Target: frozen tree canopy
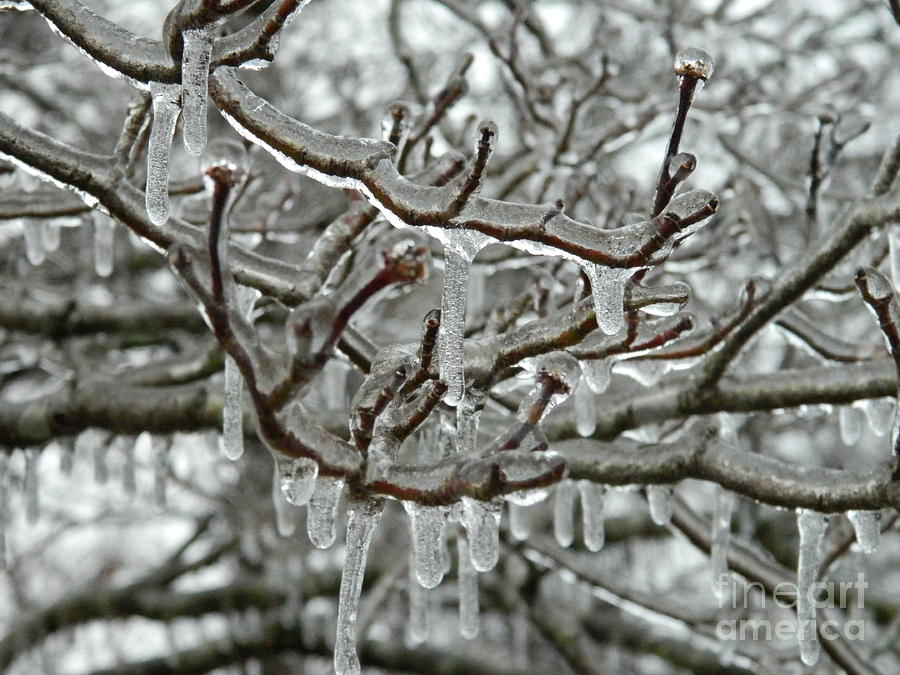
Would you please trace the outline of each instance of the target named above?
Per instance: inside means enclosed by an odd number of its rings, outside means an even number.
[[[897,672],[900,668],[900,520],[900,179],[900,4],[893,2],[474,0],[134,0],[16,0],[0,3],[0,517],[0,670],[12,673],[642,673]]]

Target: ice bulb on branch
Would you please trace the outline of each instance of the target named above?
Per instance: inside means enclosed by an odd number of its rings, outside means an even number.
[[[698,81],[696,92],[709,80],[713,73],[715,65],[714,60],[710,53],[703,49],[694,47],[686,47],[677,52],[674,63],[674,70],[679,79],[690,78]]]

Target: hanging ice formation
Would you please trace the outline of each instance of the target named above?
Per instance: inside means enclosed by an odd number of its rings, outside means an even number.
[[[340,585],[336,640],[334,652],[334,664],[337,675],[354,675],[360,673],[361,668],[356,649],[356,623],[364,572],[370,543],[382,513],[383,502],[368,499],[360,501],[352,501],[348,506],[345,561]]]
[[[846,514],[854,528],[857,542],[860,548],[863,552],[868,554],[872,553],[877,549],[880,539],[881,515],[879,511],[872,511],[850,510]]]
[[[720,600],[724,598],[728,588],[729,582],[727,556],[730,537],[732,513],[734,508],[735,498],[733,493],[720,486],[717,487],[711,537],[711,561],[713,580],[713,588]]]
[[[320,476],[315,482],[315,486],[307,507],[307,530],[310,541],[318,548],[323,549],[330,547],[335,539],[335,524],[340,496],[343,486],[343,480],[328,476]]]
[[[223,421],[222,450],[227,459],[236,460],[242,456],[244,450],[243,425],[243,380],[237,365],[231,357],[226,355],[224,367],[224,379],[225,399],[223,409]],[[243,316],[249,318],[252,312],[253,304],[260,293],[256,290],[245,286],[234,285],[238,312]]]
[[[146,205],[149,220],[156,225],[164,225],[169,217],[169,159],[171,146],[178,117],[180,113],[181,86],[177,84],[170,84],[151,82],[149,87],[152,98],[153,119],[148,143],[147,152]]]
[[[462,523],[466,530],[470,557],[473,567],[479,572],[487,572],[494,568],[498,560],[499,554],[499,528],[501,516],[502,502],[485,502],[463,497],[462,502],[463,508]]]
[[[39,489],[39,480],[38,463],[40,456],[39,450],[35,448],[29,448],[25,450],[25,477],[24,484],[26,519],[27,523],[32,524],[38,521],[40,514]]]
[[[43,241],[41,220],[33,218],[20,218],[18,220],[23,230],[26,252],[26,256],[30,264],[37,266],[42,264],[46,257],[46,252]]]
[[[418,582],[415,571],[415,562],[411,559],[409,566],[407,588],[408,598],[409,620],[407,631],[407,639],[411,646],[416,646],[426,641],[430,631],[429,595],[426,589]],[[415,556],[411,552],[411,557]]]
[[[404,500],[403,504],[410,518],[414,570],[417,581],[423,588],[430,589],[440,584],[444,574],[443,550],[444,542],[444,531],[449,509],[443,506],[425,506]]]
[[[479,615],[478,576],[472,565],[466,540],[462,537],[457,537],[458,557],[459,620],[460,632],[463,637],[469,639],[475,638],[479,631]]]
[[[578,488],[574,482],[566,480],[558,484],[554,491],[553,514],[553,529],[555,538],[558,544],[563,547],[570,547],[574,540],[574,507]]]
[[[651,518],[656,525],[667,526],[673,513],[673,487],[666,485],[654,485],[647,485],[647,497]]]
[[[456,405],[463,399],[465,384],[463,348],[464,344],[465,322],[468,283],[471,263],[478,251],[489,243],[489,238],[475,231],[450,229],[441,231],[441,237],[444,242],[444,280],[441,304],[441,320],[438,347],[440,376],[449,386],[443,401],[450,405]]]
[[[294,513],[291,506],[285,499],[281,489],[282,473],[279,466],[278,460],[276,459],[274,468],[274,472],[272,488],[272,497],[276,518],[276,528],[279,535],[283,537],[291,537],[294,533],[296,524],[294,518]]]
[[[318,465],[314,460],[307,458],[292,459],[275,454],[275,459],[278,475],[279,494],[280,498],[296,506],[301,506],[308,503],[313,494],[318,473]]]
[[[94,265],[96,274],[101,277],[107,277],[111,275],[114,267],[114,246],[115,222],[107,215],[97,211],[92,211],[92,218],[94,229]]]
[[[627,280],[634,270],[626,268],[614,268],[581,260],[580,265],[590,280],[597,323],[602,332],[608,335],[613,335],[619,332],[624,326],[624,313],[623,309],[625,286]]]
[[[586,480],[578,481],[578,489],[580,493],[583,522],[583,536],[585,547],[592,552],[597,552],[603,547],[605,535],[603,509],[606,487]]]
[[[183,139],[185,149],[190,153],[198,156],[203,153],[207,140],[207,113],[208,79],[212,48],[216,28],[213,24],[197,28],[187,29],[182,32],[183,44],[182,67],[181,74],[183,91],[182,95],[183,111]]]
[[[855,445],[861,437],[863,421],[863,412],[858,408],[851,405],[839,407],[839,426],[841,439],[844,445],[851,446]]]
[[[813,597],[814,587],[823,555],[823,542],[827,524],[827,517],[820,513],[804,509],[798,509],[798,526],[800,537],[797,590],[798,594],[797,605],[798,637],[801,659],[807,666],[813,666],[817,662],[820,650],[817,631],[816,616],[816,603]]]
[[[596,405],[594,393],[585,375],[574,393],[574,404],[575,410],[576,430],[579,435],[583,437],[588,437],[593,433],[596,427]]]

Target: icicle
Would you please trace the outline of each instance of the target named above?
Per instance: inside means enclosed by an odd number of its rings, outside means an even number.
[[[459,620],[460,632],[465,639],[474,639],[479,633],[479,596],[477,571],[472,567],[467,543],[464,537],[457,537],[458,559]]]
[[[216,25],[207,25],[199,28],[187,29],[182,32],[183,48],[181,71],[184,116],[183,125],[184,147],[190,153],[198,156],[203,153],[207,140],[207,114],[208,80],[213,41],[216,29]]]
[[[583,520],[583,537],[585,546],[589,551],[598,552],[604,545],[605,535],[603,509],[606,487],[587,480],[582,480],[577,483],[580,494]]]
[[[335,525],[339,500],[343,486],[343,480],[327,476],[320,476],[315,482],[315,488],[307,506],[307,528],[309,539],[317,548],[325,549],[331,546],[335,539]]]
[[[521,505],[513,502],[509,502],[509,524],[510,532],[514,538],[520,541],[524,541],[529,537],[531,530],[529,520],[527,516],[526,506]]]
[[[286,500],[282,491],[282,476],[277,459],[274,468],[274,474],[272,488],[272,497],[276,518],[276,526],[278,534],[283,537],[291,537],[294,533],[296,524],[294,517],[294,513],[291,506]]]
[[[893,223],[886,226],[888,238],[890,266],[891,277],[895,291],[900,293],[900,223]]]
[[[671,518],[673,510],[673,504],[672,500],[673,492],[673,487],[666,485],[654,485],[647,486],[647,498],[649,505],[651,519],[658,525],[664,526],[668,524]]]
[[[848,510],[847,516],[854,528],[857,542],[862,551],[867,554],[873,553],[878,547],[880,536],[880,527],[881,515],[879,511]]]
[[[840,436],[843,443],[848,446],[853,446],[859,441],[862,431],[862,419],[863,413],[858,408],[851,406],[841,406],[839,413],[839,420]]]
[[[71,438],[61,438],[56,440],[61,449],[59,468],[60,473],[66,476],[70,476],[72,472],[75,452],[74,444]]]
[[[624,293],[626,280],[630,274],[630,270],[609,267],[582,261],[581,266],[591,283],[592,293],[598,327],[607,335],[614,335],[624,328]]]
[[[225,399],[223,409],[223,420],[222,451],[227,458],[234,461],[239,459],[243,454],[244,450],[243,427],[243,380],[236,363],[230,356],[226,356],[224,368],[225,392]]]
[[[574,509],[577,487],[573,481],[564,481],[558,484],[554,492],[553,515],[553,525],[555,540],[563,547],[570,547],[574,540]]]
[[[108,479],[107,457],[109,448],[112,442],[104,438],[98,438],[92,449],[94,482],[98,485],[105,485]]]
[[[479,423],[485,392],[468,392],[456,408],[456,441],[455,446],[456,452],[463,454],[473,453],[476,449]]]
[[[813,593],[819,567],[822,561],[824,536],[827,528],[827,517],[820,513],[804,509],[798,509],[798,527],[800,535],[800,545],[798,567],[798,602],[797,606],[798,636],[801,659],[808,667],[816,664],[820,650],[816,625],[816,605]]]
[[[42,245],[46,252],[53,252],[58,250],[61,240],[61,227],[51,220],[46,220],[42,229]]]
[[[122,487],[127,496],[134,497],[137,491],[135,454],[134,441],[123,444],[122,450],[124,455],[124,459],[122,471]]]
[[[427,640],[430,630],[429,593],[418,581],[414,569],[415,565],[414,560],[410,560],[407,586],[408,598],[409,620],[407,638],[409,645],[413,647],[423,643]]]
[[[467,533],[470,556],[473,566],[478,572],[488,572],[496,565],[499,555],[499,527],[501,514],[502,502],[485,502],[463,497],[463,517],[462,521]]]
[[[7,531],[9,522],[9,493],[10,489],[9,470],[9,455],[5,452],[0,451],[0,568],[9,570],[10,554]]]
[[[425,506],[406,501],[402,503],[410,519],[412,540],[413,564],[415,576],[421,586],[427,589],[433,588],[440,584],[444,573],[443,551],[444,531],[449,508],[440,506]]]
[[[231,357],[226,355],[224,367],[224,376],[225,398],[223,409],[222,453],[229,459],[236,461],[243,455],[244,449],[243,418],[243,380],[237,364]],[[234,290],[236,306],[242,316],[249,318],[252,312],[254,303],[259,294],[257,290],[245,286],[237,285]]]
[[[728,572],[727,554],[730,536],[732,514],[735,503],[735,498],[733,493],[721,487],[717,487],[711,537],[711,562],[713,578],[713,588],[720,601],[724,599],[729,586],[730,579]]]
[[[94,265],[96,274],[101,277],[107,277],[112,274],[114,263],[114,245],[115,223],[109,216],[95,211],[92,216],[94,231]]]
[[[896,406],[893,398],[887,397],[885,398],[870,399],[863,402],[863,409],[867,417],[870,428],[875,435],[882,437],[891,429]]]
[[[24,451],[25,457],[25,475],[24,484],[25,502],[26,520],[28,524],[33,524],[37,522],[40,515],[38,462],[40,457],[39,449],[34,448],[29,448]]]
[[[581,362],[583,376],[592,392],[596,394],[602,394],[607,390],[611,380],[613,360],[608,359],[601,359],[585,361]]]
[[[154,225],[164,225],[169,217],[169,158],[172,140],[180,111],[181,85],[176,85],[151,82],[149,88],[152,97],[153,117],[147,151],[146,205],[149,218]]]
[[[33,218],[21,218],[19,221],[23,229],[26,252],[26,256],[30,264],[37,266],[42,264],[46,257],[42,234],[42,226],[41,221]]]
[[[356,624],[359,601],[368,551],[372,536],[382,514],[383,503],[375,500],[352,501],[348,506],[348,515],[345,559],[339,594],[339,602],[334,660],[336,675],[348,675],[360,673],[361,667],[356,651]]]
[[[478,251],[488,243],[489,239],[478,232],[462,230],[446,230],[441,233],[445,240],[444,255],[445,264],[441,308],[441,320],[438,345],[440,376],[449,386],[443,402],[454,406],[463,399],[465,384],[463,353],[468,283],[471,263]]]
[[[576,426],[577,433],[583,437],[588,437],[593,433],[596,427],[596,410],[593,392],[589,384],[582,382],[574,392],[574,402]]]
[[[158,437],[152,438],[153,452],[154,486],[154,503],[158,510],[165,510],[167,506],[167,487],[169,467],[168,462],[168,452],[169,448],[166,440]]]
[[[310,458],[289,459],[276,454],[275,459],[278,472],[280,493],[287,502],[296,506],[302,506],[308,503],[314,491],[318,472],[318,464]]]

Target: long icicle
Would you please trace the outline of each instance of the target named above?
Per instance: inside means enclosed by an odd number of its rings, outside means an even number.
[[[356,624],[359,602],[369,546],[383,510],[383,502],[377,500],[367,499],[351,502],[348,507],[345,562],[340,586],[336,641],[334,653],[334,662],[336,675],[356,675],[362,670],[356,650]]]
[[[827,526],[827,517],[820,513],[804,509],[798,509],[798,526],[800,537],[797,590],[798,594],[797,614],[798,622],[798,637],[801,659],[807,666],[813,666],[817,662],[821,647],[818,639],[816,617],[816,602],[813,596],[814,586],[823,555],[823,541]]]
[[[465,383],[464,366],[464,340],[467,290],[471,262],[471,258],[450,247],[445,247],[445,267],[441,306],[441,321],[438,345],[440,376],[448,385],[447,393],[444,398],[444,402],[450,405],[455,405],[463,399]]]
[[[467,639],[473,639],[478,635],[480,618],[478,587],[478,576],[476,571],[472,566],[466,540],[464,536],[457,536],[458,561],[459,616],[460,634]]]
[[[152,99],[153,119],[147,149],[146,206],[149,219],[156,225],[164,225],[169,219],[169,162],[171,145],[180,111],[181,85],[176,85],[151,82],[149,86]]]

